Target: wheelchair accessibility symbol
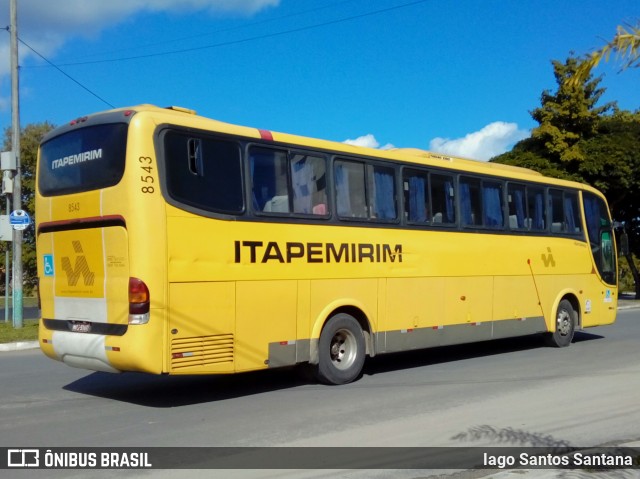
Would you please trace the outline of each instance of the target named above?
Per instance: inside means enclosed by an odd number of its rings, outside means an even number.
[[[44,262],[44,275],[47,276],[54,276],[54,266],[53,255],[51,254],[47,254],[43,256]]]

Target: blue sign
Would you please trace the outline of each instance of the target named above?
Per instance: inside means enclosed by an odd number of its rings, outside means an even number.
[[[9,215],[9,220],[10,224],[14,230],[23,230],[27,228],[31,223],[30,217],[26,211],[22,210],[15,210]]]
[[[54,276],[54,266],[53,255],[51,254],[46,254],[43,256],[44,264],[44,275],[47,276]]]

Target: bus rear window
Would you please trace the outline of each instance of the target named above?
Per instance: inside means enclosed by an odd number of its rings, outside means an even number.
[[[40,154],[38,187],[40,192],[43,196],[51,196],[75,193],[104,188],[117,184],[123,176],[125,164],[126,145],[128,125],[123,123],[116,123],[85,127],[62,134],[47,141],[41,145]]]

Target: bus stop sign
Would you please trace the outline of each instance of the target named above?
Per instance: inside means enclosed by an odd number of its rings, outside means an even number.
[[[30,217],[26,211],[22,210],[13,210],[9,216],[9,220],[11,227],[15,230],[25,230],[31,223]]]

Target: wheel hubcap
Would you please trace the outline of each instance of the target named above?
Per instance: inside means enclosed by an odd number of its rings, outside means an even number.
[[[339,369],[348,369],[354,362],[357,355],[357,345],[355,336],[350,331],[345,329],[342,329],[335,332],[330,345],[330,352],[331,360],[334,366]]]
[[[571,318],[567,310],[562,310],[558,312],[557,323],[557,329],[559,333],[563,336],[570,334],[571,326]]]

